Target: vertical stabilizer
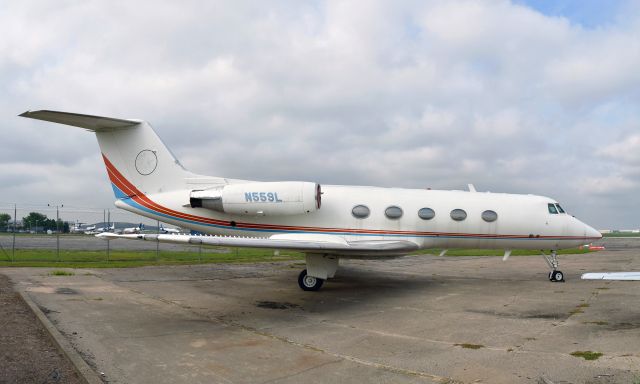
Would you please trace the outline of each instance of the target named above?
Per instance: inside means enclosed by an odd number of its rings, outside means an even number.
[[[185,178],[195,176],[184,169],[148,123],[140,120],[120,119],[53,111],[42,110],[24,112],[21,116],[84,128],[95,133],[97,138],[108,173],[117,197],[120,198],[134,194],[136,189],[143,193],[148,194],[171,191],[186,188]]]

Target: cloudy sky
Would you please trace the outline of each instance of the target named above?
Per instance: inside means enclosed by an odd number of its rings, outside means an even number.
[[[640,228],[640,92],[640,3],[622,1],[306,1],[179,1],[7,1],[0,5],[0,144],[0,203],[36,204],[59,203],[82,207],[112,207],[113,197],[94,136],[82,130],[16,117],[27,109],[48,109],[149,120],[185,166],[196,173],[261,180],[303,180],[329,184],[351,184],[464,190],[468,182],[485,191],[540,194],[557,198],[571,213],[598,228]]]

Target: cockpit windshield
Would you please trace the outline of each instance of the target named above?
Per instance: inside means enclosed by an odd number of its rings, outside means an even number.
[[[550,214],[564,214],[565,212],[563,208],[557,203],[548,203],[548,210]]]

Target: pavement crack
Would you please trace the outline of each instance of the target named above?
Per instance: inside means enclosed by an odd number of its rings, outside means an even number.
[[[333,360],[304,369],[289,375],[285,375],[280,377],[275,378],[262,382],[262,384],[265,384],[277,382],[285,379],[289,379],[300,375],[309,371],[324,367],[328,365],[339,363],[342,360]]]
[[[182,332],[172,332],[153,334],[138,336],[134,336],[128,335],[108,337],[103,337],[103,340],[107,340],[130,339],[142,339],[159,337],[163,337],[177,335],[199,334],[202,331],[184,331]]]

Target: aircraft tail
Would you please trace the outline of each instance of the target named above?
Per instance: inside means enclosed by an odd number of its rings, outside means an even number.
[[[38,111],[27,111],[19,116],[80,127],[95,133],[97,138],[108,173],[110,179],[117,198],[125,198],[141,193],[148,194],[171,191],[185,188],[185,178],[194,175],[185,170],[155,132],[149,123],[141,120],[111,118],[55,111],[42,110]]]

